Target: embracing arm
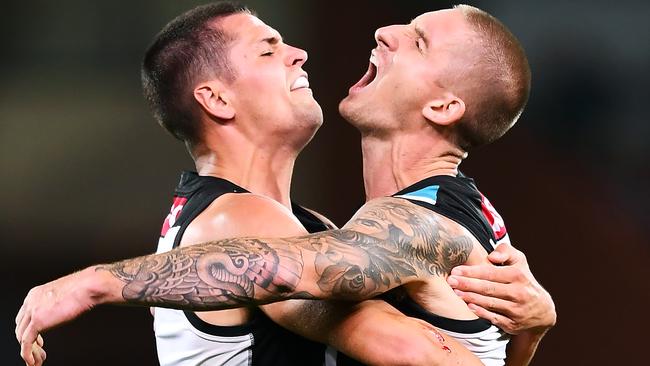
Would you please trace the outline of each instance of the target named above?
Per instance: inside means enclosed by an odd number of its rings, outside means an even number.
[[[367,300],[357,303],[337,301],[290,300],[268,305],[262,307],[266,314],[275,322],[295,333],[315,341],[328,344],[348,356],[368,365],[425,365],[429,366],[464,365],[483,366],[480,360],[452,338],[442,335],[435,327],[421,320],[407,317],[383,300]]]
[[[138,305],[151,305],[198,310],[212,310],[277,301],[288,298],[328,298],[358,300],[369,298],[407,282],[435,275],[446,275],[454,266],[464,263],[472,249],[472,243],[462,230],[448,224],[446,219],[401,199],[385,198],[368,202],[344,228],[310,235],[280,239],[236,238],[217,241],[96,267],[101,286],[96,289],[100,303],[128,303]]]
[[[447,219],[402,199],[382,198],[366,203],[343,229],[285,239],[264,239],[248,238],[228,239],[176,249],[165,253],[140,257],[108,265],[95,266],[30,290],[16,318],[16,337],[24,345],[31,345],[40,332],[71,320],[95,306],[104,303],[126,303],[136,305],[169,307],[193,310],[214,310],[266,303],[291,298],[331,298],[359,300],[368,298],[405,283],[434,275],[446,275],[454,266],[464,263],[472,249],[472,242],[463,229]]]

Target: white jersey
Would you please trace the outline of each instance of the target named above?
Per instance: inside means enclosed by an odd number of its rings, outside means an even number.
[[[501,366],[505,364],[506,352],[506,347],[509,340],[509,336],[496,326],[492,325],[489,328],[483,331],[472,333],[463,333],[450,331],[440,328],[440,331],[452,337],[475,355],[487,366]]]
[[[247,366],[251,364],[253,339],[252,333],[248,332],[237,336],[217,336],[200,331],[189,322],[183,311],[163,308],[156,308],[154,326],[158,356],[161,366],[194,366],[198,365],[213,366],[221,365],[238,366]]]
[[[247,366],[251,364],[251,349],[253,342],[253,337],[246,327],[217,327],[200,321],[196,322],[197,317],[193,312],[164,308],[154,308],[154,328],[158,358],[161,366],[193,366],[197,365],[214,366],[226,365],[231,366]],[[195,199],[189,201],[191,194],[184,194],[177,189],[173,204],[169,214],[165,219],[158,244],[157,253],[167,252],[180,244],[182,233],[189,223],[214,200],[199,202]],[[182,212],[189,211],[195,212],[190,216],[180,217]],[[187,186],[187,182],[180,181],[179,187]],[[205,207],[196,207],[196,202]],[[228,336],[216,335],[229,333]],[[188,193],[195,193],[191,188]]]
[[[325,346],[300,337],[282,328],[274,323],[258,309],[251,309],[251,320],[242,325],[230,326],[217,326],[203,321],[194,312],[163,308],[154,308],[154,327],[158,357],[161,366],[256,366],[260,365],[313,366],[322,366]],[[190,223],[219,196],[226,193],[246,193],[246,190],[228,181],[219,178],[199,176],[193,172],[184,172],[176,191],[171,211],[164,221],[158,246],[157,253],[166,252],[180,245],[182,235]],[[326,226],[312,214],[298,205],[293,205],[294,214],[307,230],[311,232],[326,230]]]

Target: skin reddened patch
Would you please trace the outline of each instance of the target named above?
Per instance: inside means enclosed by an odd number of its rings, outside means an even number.
[[[444,337],[437,331],[435,330],[430,330],[431,332],[436,338],[440,343],[444,343],[445,341]],[[450,353],[451,353],[451,349],[447,346],[443,344],[442,347],[442,349]]]

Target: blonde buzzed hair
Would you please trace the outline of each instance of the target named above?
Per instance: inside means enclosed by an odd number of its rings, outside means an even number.
[[[459,10],[477,38],[468,44],[473,49],[466,53],[474,58],[470,63],[469,70],[463,70],[463,79],[454,84],[460,97],[466,102],[466,113],[456,126],[455,135],[457,145],[467,151],[473,148],[493,142],[507,132],[519,118],[527,102],[530,91],[530,69],[526,55],[519,41],[500,21],[481,9],[467,5],[457,5],[453,8]]]

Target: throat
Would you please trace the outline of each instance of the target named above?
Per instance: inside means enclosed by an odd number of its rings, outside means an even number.
[[[443,175],[458,176],[458,167],[465,155],[462,151],[443,149],[438,150],[426,144],[420,144],[407,138],[386,140],[366,136],[362,139],[363,169],[364,184],[367,202],[375,198],[390,196],[403,189],[419,181],[429,177]]]
[[[394,150],[395,144],[391,141],[376,137],[370,136],[363,136],[362,141],[363,173],[364,185],[366,196],[366,202],[376,198],[389,196],[399,191],[400,187],[403,183],[403,173],[404,169],[401,159],[395,155]]]
[[[251,149],[252,150],[241,151],[237,154],[222,154],[229,158],[218,159],[216,153],[206,153],[195,159],[198,175],[219,177],[231,181],[252,193],[265,196],[272,199],[289,208],[291,207],[290,196],[290,187],[295,159],[291,156],[270,156],[263,151]]]

